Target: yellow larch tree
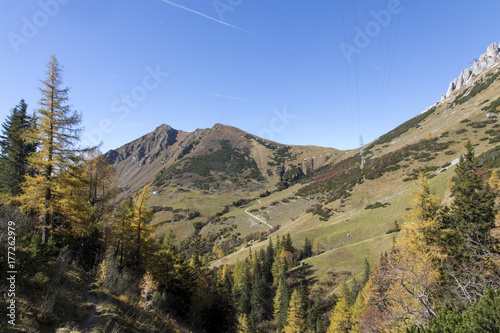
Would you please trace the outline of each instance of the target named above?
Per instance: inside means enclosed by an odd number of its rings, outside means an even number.
[[[439,265],[446,257],[441,249],[442,239],[444,233],[439,216],[440,205],[437,196],[431,191],[429,181],[422,172],[417,181],[418,190],[414,194],[413,207],[406,219],[406,223],[402,229],[402,235],[397,241],[394,249],[387,258],[385,262],[385,270],[381,280],[388,286],[386,295],[389,306],[389,312],[393,314],[393,325],[402,329],[411,326],[424,327],[435,314],[439,292],[439,282],[440,278]]]
[[[150,196],[149,190],[149,186],[145,186],[140,191],[136,199],[134,204],[133,217],[131,221],[131,227],[134,239],[134,251],[132,259],[132,262],[138,265],[142,265],[142,258],[147,255],[152,241],[152,232],[153,228],[150,224],[154,214],[151,210],[146,207],[146,203]]]
[[[158,282],[154,280],[152,273],[148,270],[144,275],[142,279],[140,284],[141,296],[143,299],[143,308],[146,309],[151,305],[152,301],[153,294],[158,288]]]
[[[55,56],[52,56],[47,66],[47,76],[42,82],[40,90],[42,96],[39,102],[40,107],[36,112],[36,122],[26,137],[27,142],[37,145],[37,150],[28,158],[28,169],[33,170],[33,175],[28,175],[22,187],[23,194],[18,198],[22,211],[36,213],[38,225],[43,243],[47,242],[55,227],[62,220],[61,215],[65,215],[62,202],[69,190],[61,175],[69,170],[70,166],[74,164],[81,150],[76,147],[81,131],[80,123],[82,118],[79,113],[71,109],[68,103],[68,96],[69,88],[62,88],[62,68]]]
[[[361,333],[361,327],[360,320],[362,316],[368,308],[368,293],[373,285],[373,281],[369,278],[368,281],[361,291],[359,292],[353,307],[352,312],[351,320],[352,326],[351,332],[356,333]]]
[[[326,333],[339,333],[350,332],[352,325],[351,318],[352,320],[352,310],[351,306],[348,301],[348,289],[344,280],[339,287],[339,297],[330,318],[330,325]]]
[[[299,293],[298,289],[295,289],[292,294],[288,311],[287,324],[282,332],[287,333],[302,333],[306,331],[306,317],[304,309],[304,306],[301,294]]]
[[[251,332],[247,314],[240,314],[238,318],[238,333],[249,333]]]

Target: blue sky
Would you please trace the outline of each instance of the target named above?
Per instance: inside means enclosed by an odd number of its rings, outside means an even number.
[[[74,109],[83,112],[84,143],[103,141],[102,151],[118,147],[147,133],[164,123],[181,130],[191,131],[221,122],[284,144],[308,144],[345,149],[359,147],[359,136],[367,143],[421,112],[439,100],[451,81],[492,43],[500,40],[499,26],[500,4],[497,0],[472,1],[398,0],[251,0],[125,0],[87,1],[53,0],[30,1],[4,0],[0,7],[0,120],[4,120],[11,109],[24,97],[32,111],[38,107],[40,80],[44,78],[48,60],[53,53],[64,67],[64,84],[71,88],[69,96]]]

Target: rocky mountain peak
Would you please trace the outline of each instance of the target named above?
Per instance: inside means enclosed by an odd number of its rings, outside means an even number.
[[[162,124],[153,131],[115,150],[110,150],[106,155],[110,165],[126,159],[130,156],[132,156],[137,163],[147,156],[152,156],[156,157],[160,151],[164,150],[168,147],[173,145],[177,140],[178,131],[174,129],[170,126],[165,124]]]
[[[500,49],[496,41],[488,46],[486,53],[482,54],[479,58],[475,60],[472,66],[462,71],[458,78],[451,82],[449,86],[448,90],[446,94],[442,94],[442,99],[449,97],[453,92],[470,83],[473,81],[474,77],[488,70],[492,67],[500,63]]]

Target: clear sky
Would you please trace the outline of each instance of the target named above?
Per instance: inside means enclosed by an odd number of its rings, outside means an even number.
[[[83,113],[84,143],[103,141],[103,151],[116,148],[153,130],[164,123],[185,131],[211,127],[216,123],[231,125],[253,134],[287,144],[309,144],[345,149],[359,147],[359,136],[367,143],[421,112],[439,100],[451,81],[492,43],[500,40],[500,2],[496,0],[471,1],[428,0],[139,0],[4,0],[0,5],[0,115],[1,122],[22,97],[33,112],[38,106],[40,80],[44,78],[49,57],[54,53],[64,68],[64,84],[72,89],[69,95],[73,108]]]

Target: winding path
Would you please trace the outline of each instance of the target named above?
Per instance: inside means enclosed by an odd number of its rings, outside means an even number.
[[[88,333],[93,332],[97,325],[99,320],[99,316],[102,310],[96,295],[90,291],[90,282],[85,291],[85,296],[89,302],[93,303],[92,304],[89,315],[84,322],[79,325],[79,331],[83,333]]]
[[[268,224],[266,220],[249,212],[248,211],[249,208],[248,207],[245,211],[245,213],[253,218],[266,225],[270,228],[274,228],[269,224]],[[250,208],[254,207],[256,206],[253,206]]]

